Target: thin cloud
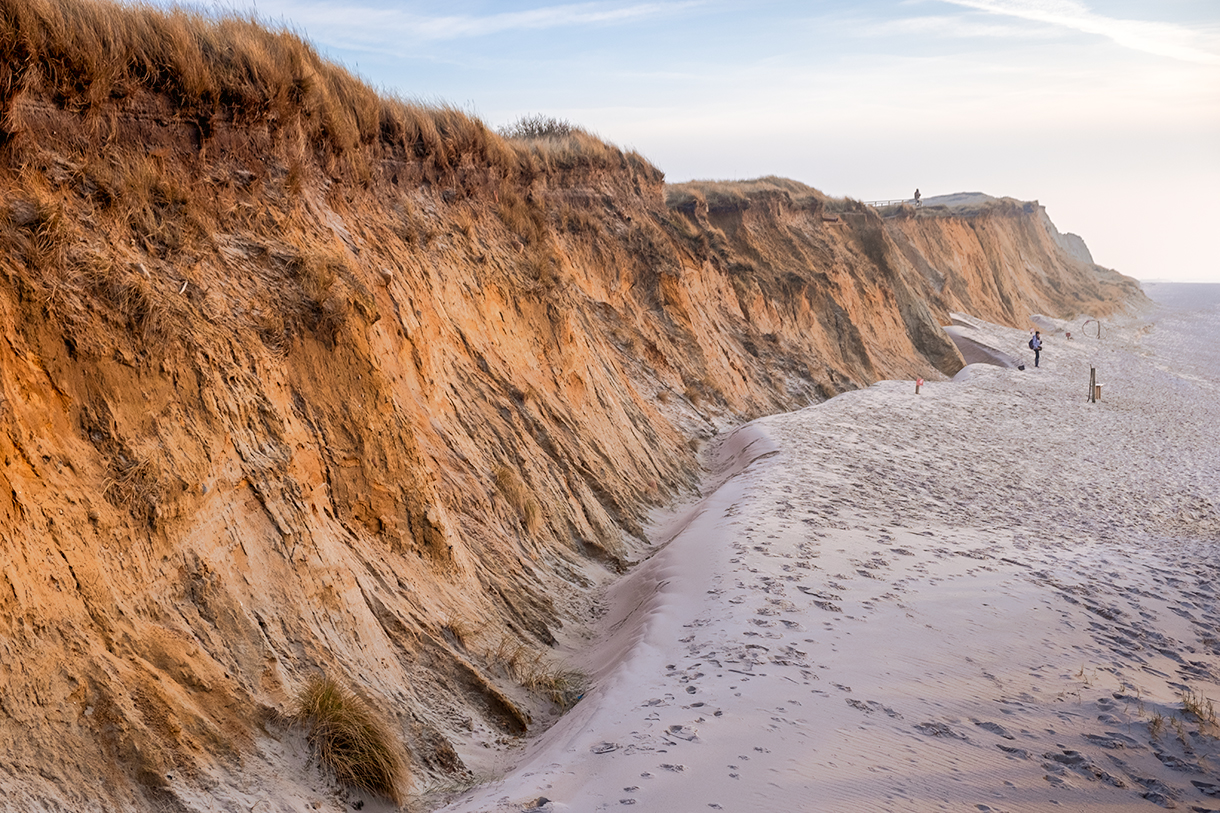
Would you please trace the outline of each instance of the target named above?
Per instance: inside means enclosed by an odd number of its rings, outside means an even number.
[[[445,39],[480,36],[514,30],[539,30],[552,28],[621,23],[668,14],[698,5],[695,1],[672,3],[645,3],[616,8],[594,3],[546,7],[520,12],[509,12],[479,17],[461,15],[420,20],[416,30],[421,37],[431,39]]]
[[[584,3],[547,6],[523,11],[505,12],[480,16],[466,15],[426,16],[390,9],[327,3],[276,3],[261,4],[260,11],[266,14],[270,6],[289,15],[308,29],[339,28],[373,32],[378,40],[390,35],[414,41],[437,41],[480,37],[514,31],[534,31],[568,27],[583,27],[625,23],[674,14],[702,4],[701,0],[641,3],[622,6],[606,3]]]
[[[1096,14],[1078,0],[943,0],[955,5],[991,13],[1056,25],[1085,33],[1103,36],[1122,46],[1138,51],[1183,61],[1209,65],[1220,64],[1220,54],[1213,48],[1202,47],[1200,35],[1189,29],[1172,23],[1120,19]]]
[[[1056,30],[1047,26],[1031,26],[1019,24],[990,24],[966,20],[959,16],[941,15],[909,17],[861,25],[859,32],[867,36],[917,35],[946,37],[959,39],[988,38],[1013,39],[1018,37],[1047,39],[1061,36]]]

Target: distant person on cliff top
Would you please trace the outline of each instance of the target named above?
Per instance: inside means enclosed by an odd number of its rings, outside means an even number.
[[[914,194],[914,202],[916,206],[921,206],[921,191],[917,188]]]
[[[1035,352],[1035,367],[1039,367],[1040,356],[1040,352],[1043,346],[1039,331],[1035,331],[1034,335],[1029,342],[1029,347]]]

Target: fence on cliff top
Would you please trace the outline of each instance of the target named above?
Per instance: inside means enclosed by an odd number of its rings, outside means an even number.
[[[921,206],[923,202],[912,199],[891,199],[889,200],[863,201],[864,205],[876,208],[895,205],[905,204],[909,204],[917,206]]]

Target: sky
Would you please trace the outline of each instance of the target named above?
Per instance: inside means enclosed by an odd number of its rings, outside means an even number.
[[[1220,230],[1220,0],[686,0],[609,0],[593,2],[434,0],[226,0],[219,10],[253,12],[266,22],[289,26],[374,86],[412,100],[453,104],[498,128],[530,113],[564,118],[618,145],[637,150],[659,167],[671,182],[780,175],[800,180],[829,194],[871,200],[972,191],[1042,202],[1061,231],[1082,235],[1098,263],[1137,278],[1220,283],[1220,252],[1213,235]]]

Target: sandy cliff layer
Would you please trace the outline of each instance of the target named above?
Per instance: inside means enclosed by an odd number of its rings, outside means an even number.
[[[0,13],[0,611],[0,807],[196,809],[196,798],[249,810],[264,782],[308,797],[309,773],[278,716],[307,677],[323,671],[354,687],[389,719],[407,747],[417,786],[477,767],[480,743],[519,735],[558,712],[555,674],[546,655],[562,628],[589,616],[595,580],[619,571],[642,550],[641,512],[693,483],[698,440],[749,417],[793,408],[889,376],[950,376],[963,362],[939,327],[951,309],[1017,325],[1031,314],[1106,313],[1140,298],[1134,282],[1066,253],[1036,205],[998,204],[965,216],[896,212],[892,219],[788,181],[666,187],[656,167],[584,135],[508,142],[461,114],[382,101],[290,37],[239,24],[81,4],[57,18],[54,5],[2,0]],[[123,21],[102,44],[93,13]]]

